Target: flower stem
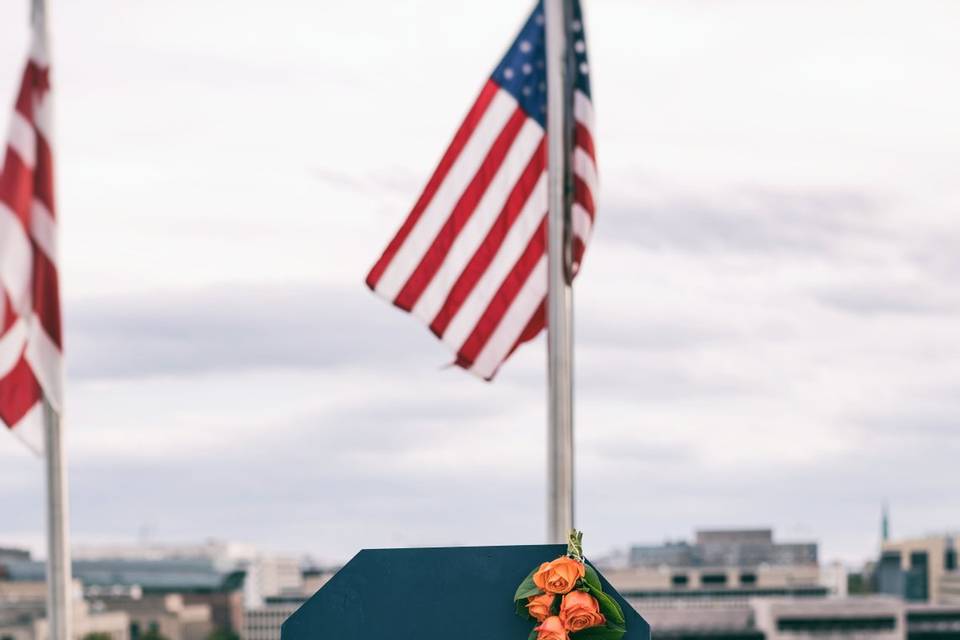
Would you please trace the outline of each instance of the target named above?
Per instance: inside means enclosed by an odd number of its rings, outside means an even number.
[[[574,529],[572,529],[569,534],[568,541],[567,555],[581,562],[583,561],[582,542],[583,533]]]

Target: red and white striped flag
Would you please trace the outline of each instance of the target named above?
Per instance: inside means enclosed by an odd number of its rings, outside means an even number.
[[[62,342],[57,263],[57,230],[55,216],[52,138],[52,101],[49,79],[49,66],[44,37],[36,32],[10,123],[8,142],[0,175],[0,349],[0,420],[39,454],[44,449],[42,400],[45,396],[55,411],[61,411],[62,385]]]
[[[546,216],[548,206],[547,177],[545,34],[542,0],[480,93],[409,216],[365,280],[371,289],[398,307],[419,317],[455,353],[457,365],[490,380],[504,361],[522,343],[535,337],[545,326],[545,298],[547,293]],[[574,200],[572,224],[574,270],[579,267],[594,221],[597,177],[593,137],[593,115],[583,22],[579,3],[575,0],[569,28],[572,66],[568,75],[573,84],[574,150],[570,160],[574,176]]]

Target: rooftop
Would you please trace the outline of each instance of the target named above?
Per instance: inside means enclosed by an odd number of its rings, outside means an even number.
[[[772,529],[737,529],[733,530],[697,530],[694,542],[667,542],[661,545],[635,546],[630,551],[629,565],[635,567],[655,567],[662,566],[685,567],[753,567],[761,565],[816,565],[818,561],[817,542],[782,543],[774,541]]]

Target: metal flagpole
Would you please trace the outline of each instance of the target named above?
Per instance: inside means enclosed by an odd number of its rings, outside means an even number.
[[[546,37],[547,79],[548,185],[548,294],[547,299],[548,357],[548,534],[550,543],[564,543],[573,526],[574,512],[573,478],[574,456],[573,427],[573,409],[572,290],[569,283],[567,222],[569,218],[568,163],[570,155],[569,107],[567,30],[572,12],[569,0],[544,0]]]
[[[44,422],[47,492],[47,616],[49,640],[72,640],[72,572],[68,530],[68,492],[60,416],[44,396],[42,405]],[[49,54],[46,0],[31,0],[31,18],[36,37],[43,39],[44,46]]]
[[[49,640],[72,640],[71,626],[72,606],[71,590],[72,586],[72,573],[67,525],[68,518],[67,487],[60,417],[45,398],[43,404],[45,431],[45,442],[47,485],[47,544],[48,618]]]

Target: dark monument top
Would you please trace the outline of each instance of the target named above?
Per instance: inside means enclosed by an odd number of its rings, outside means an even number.
[[[526,640],[536,622],[516,616],[512,599],[517,587],[532,569],[565,553],[566,545],[532,545],[525,546],[383,549],[361,551],[282,625],[282,640]],[[627,632],[621,640],[650,640],[650,627],[601,575],[603,590],[621,605],[626,619]]]

